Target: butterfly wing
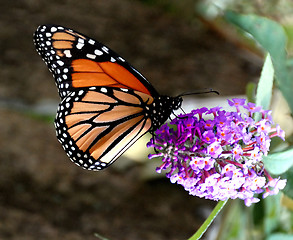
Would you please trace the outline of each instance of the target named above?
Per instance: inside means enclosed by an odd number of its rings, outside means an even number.
[[[67,154],[74,163],[86,169],[93,170],[100,170],[108,166],[112,163],[128,148],[139,138],[148,131],[151,126],[151,120],[145,116],[145,113],[141,106],[147,102],[151,103],[154,100],[149,95],[133,90],[102,87],[91,87],[91,88],[74,91],[68,94],[59,105],[55,125],[58,138]]]
[[[60,97],[63,98],[71,91],[78,88],[97,86],[101,86],[121,88],[131,89],[154,96],[158,96],[157,92],[143,75],[140,73],[119,55],[101,43],[75,31],[58,25],[41,25],[34,34],[34,42],[37,50],[47,65],[49,69],[53,74],[58,88]]]
[[[135,69],[121,57],[104,45],[84,35],[64,27],[55,25],[41,25],[34,35],[34,41],[37,50],[53,74],[61,99],[55,121],[57,137],[70,159],[78,165],[90,170],[100,170],[110,165],[114,161],[140,137],[148,131],[153,125],[153,121],[147,111],[152,105],[155,97],[159,95],[146,78]]]

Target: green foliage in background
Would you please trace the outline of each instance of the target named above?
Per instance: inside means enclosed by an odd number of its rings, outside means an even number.
[[[255,99],[256,105],[262,105],[266,110],[270,107],[273,89],[273,79],[276,87],[280,89],[290,108],[292,114],[293,110],[293,72],[290,68],[292,61],[287,55],[286,51],[287,41],[286,33],[280,24],[267,18],[254,15],[243,15],[231,11],[227,11],[224,16],[227,21],[235,25],[247,34],[249,34],[263,50],[265,55],[267,55],[263,69],[257,88]],[[270,240],[279,239],[293,239],[292,233],[293,233],[292,213],[282,206],[281,201],[281,194],[274,196],[270,196],[258,203],[248,210],[240,209],[236,201],[226,210],[227,218],[230,224],[225,223],[227,231],[222,231],[218,239],[266,239]],[[283,192],[290,198],[293,199],[293,148],[288,144],[284,144],[285,148],[282,151],[270,154],[264,158],[265,167],[271,174],[279,175],[283,178],[287,178],[287,185]],[[236,222],[230,219],[238,219]],[[247,230],[243,234],[243,228]]]

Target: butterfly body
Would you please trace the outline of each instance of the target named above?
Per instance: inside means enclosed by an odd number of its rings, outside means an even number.
[[[108,166],[112,163],[139,138],[147,132],[153,132],[165,122],[174,110],[179,108],[182,101],[181,97],[162,96],[156,91],[146,78],[121,57],[106,46],[86,36],[64,27],[55,25],[41,25],[34,35],[34,42],[37,50],[54,76],[61,100],[58,109],[55,121],[57,137],[70,159],[79,166],[89,170],[100,170]]]

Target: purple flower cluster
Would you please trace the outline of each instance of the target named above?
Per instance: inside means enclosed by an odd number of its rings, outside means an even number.
[[[180,184],[192,195],[214,200],[240,199],[244,200],[247,207],[260,200],[253,195],[263,193],[263,198],[276,194],[285,187],[286,180],[276,179],[272,178],[264,168],[262,160],[262,156],[267,155],[270,145],[271,138],[277,136],[284,140],[284,132],[278,125],[274,126],[271,117],[271,111],[266,111],[252,103],[246,103],[244,99],[233,99],[228,101],[230,106],[235,107],[236,111],[230,112],[223,110],[219,107],[209,109],[205,108],[194,110],[188,114],[180,115],[170,122],[170,126],[166,124],[156,131],[155,135],[148,144],[148,147],[155,147],[156,153],[149,156],[150,159],[156,157],[162,157],[163,164],[156,169],[159,173],[163,170],[167,170],[167,176],[172,183]],[[253,118],[258,112],[260,120],[256,121]]]

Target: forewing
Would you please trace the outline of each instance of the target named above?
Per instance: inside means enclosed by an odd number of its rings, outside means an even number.
[[[151,120],[146,117],[144,108],[145,104],[152,104],[153,98],[148,95],[137,91],[125,89],[117,89],[102,87],[93,87],[86,89],[82,89],[69,93],[60,104],[58,110],[55,122],[57,137],[67,154],[73,162],[82,167],[89,170],[100,170],[108,166],[112,163],[139,138],[149,130],[151,126]]]
[[[147,80],[147,79],[120,56],[103,44],[84,35],[70,29],[56,25],[41,25],[34,34],[34,41],[37,50],[54,76],[60,97],[63,99],[67,94],[75,89],[96,86],[100,86],[130,89],[154,96],[158,96],[157,92]]]

